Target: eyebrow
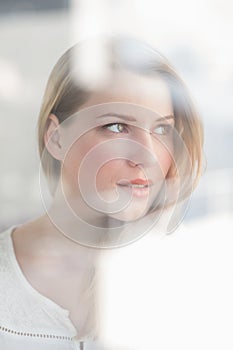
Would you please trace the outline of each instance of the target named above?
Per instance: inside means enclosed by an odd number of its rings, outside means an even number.
[[[174,120],[175,119],[174,115],[168,115],[157,119],[156,121],[163,121],[165,118],[166,120],[173,119]]]
[[[97,117],[97,119],[101,118],[108,117],[112,118],[117,117],[120,119],[127,121],[134,122],[132,121],[136,121],[138,120],[134,118],[134,117],[126,115],[119,114],[115,113],[108,113],[101,115]],[[163,121],[164,119],[168,120],[171,119],[175,119],[174,115],[170,114],[172,115],[169,115],[156,119],[156,121]]]

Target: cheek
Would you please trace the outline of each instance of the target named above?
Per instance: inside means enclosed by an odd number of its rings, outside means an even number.
[[[85,169],[84,172],[88,171],[88,175],[87,178],[91,179],[92,186],[96,186],[100,190],[109,186],[110,188],[116,182],[117,172],[119,173],[119,169],[124,169],[123,165],[124,161],[119,159],[114,159],[114,153],[107,149],[102,149],[98,147],[102,143],[94,137],[90,138],[89,136],[75,142],[66,155],[63,165],[62,169],[63,175],[63,180],[69,184],[73,187],[77,186],[79,174]]]
[[[165,178],[172,164],[172,160],[173,158],[172,153],[172,149],[170,148],[169,147],[170,151],[164,147],[163,147],[158,151],[157,149],[156,155],[158,162],[160,168],[162,172]]]
[[[162,159],[158,161],[160,161],[160,163],[161,169],[165,177],[166,177],[167,174],[172,164],[172,158],[170,154],[169,153],[165,153]]]
[[[109,185],[114,185],[118,180],[119,182],[119,175],[117,178],[117,175],[122,168],[124,171],[124,165],[125,161],[123,160],[115,159],[117,160],[113,160],[109,161],[101,167],[98,171],[96,175],[96,185],[98,189],[99,189],[103,188]]]
[[[74,143],[66,154],[65,158],[63,162],[62,169],[63,179],[67,182],[71,184],[77,184],[80,167],[81,164],[92,147],[93,146],[89,144],[84,142],[81,142],[81,140],[78,140],[78,141]]]

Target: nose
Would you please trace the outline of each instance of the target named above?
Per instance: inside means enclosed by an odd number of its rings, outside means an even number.
[[[130,153],[130,159],[128,160],[128,164],[132,167],[138,166],[142,166],[147,167],[155,165],[157,161],[157,159],[155,151],[155,140],[153,137],[152,133],[146,130],[141,129],[139,130],[138,130],[133,140],[133,141],[137,143],[137,147],[133,147]]]

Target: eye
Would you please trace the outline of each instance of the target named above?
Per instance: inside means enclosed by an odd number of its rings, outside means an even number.
[[[107,124],[103,126],[104,129],[108,129],[110,131],[114,133],[119,133],[128,132],[126,126],[126,124],[122,123],[110,123],[112,124]]]
[[[154,133],[157,135],[169,135],[171,132],[173,128],[171,125],[163,124],[165,125],[159,125],[154,129]]]

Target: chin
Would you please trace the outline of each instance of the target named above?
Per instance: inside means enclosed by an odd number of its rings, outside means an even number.
[[[124,222],[130,222],[138,220],[144,218],[148,211],[148,207],[146,210],[142,210],[142,208],[136,208],[134,209],[130,208],[132,209],[127,209],[122,211],[115,214],[112,214],[111,217],[117,220]]]

